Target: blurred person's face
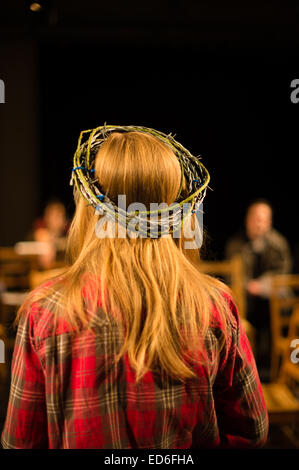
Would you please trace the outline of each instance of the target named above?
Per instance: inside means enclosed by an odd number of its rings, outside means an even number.
[[[52,204],[46,208],[44,218],[48,229],[52,232],[58,233],[63,231],[65,227],[66,221],[65,209],[63,205],[59,204]]]
[[[251,206],[248,211],[246,217],[245,221],[246,231],[248,238],[252,240],[259,238],[263,238],[267,232],[268,232],[272,225],[272,211],[270,207],[266,204],[262,203],[256,203]]]

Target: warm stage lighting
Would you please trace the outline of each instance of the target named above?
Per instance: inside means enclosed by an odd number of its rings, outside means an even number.
[[[37,2],[34,2],[30,4],[30,10],[34,12],[40,11],[42,7],[42,5],[41,4]]]

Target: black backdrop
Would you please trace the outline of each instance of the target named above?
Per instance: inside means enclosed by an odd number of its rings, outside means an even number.
[[[256,197],[265,197],[273,203],[275,214],[274,224],[290,241],[292,248],[299,240],[297,217],[298,213],[298,192],[297,151],[299,106],[290,101],[290,82],[299,76],[296,50],[289,49],[271,49],[260,52],[258,47],[241,49],[211,49],[196,47],[131,46],[127,47],[106,44],[78,43],[55,44],[46,42],[40,44],[39,53],[41,104],[41,207],[51,196],[58,196],[66,203],[70,214],[73,210],[71,189],[68,185],[72,164],[72,157],[79,131],[107,123],[143,125],[176,134],[176,138],[195,154],[201,154],[211,174],[211,187],[204,204],[204,223],[210,237],[208,257],[221,258],[226,239],[241,227],[247,202]]]

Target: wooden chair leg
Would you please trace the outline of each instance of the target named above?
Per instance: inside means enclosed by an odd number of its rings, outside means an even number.
[[[0,381],[1,385],[6,383],[6,381],[8,376],[7,361],[6,363],[7,358],[5,356],[5,339],[6,337],[4,325],[0,324],[0,342],[1,340],[0,349],[0,360],[4,360],[6,362],[0,362]],[[4,358],[2,358],[2,355],[4,355]],[[4,344],[4,349],[3,346],[3,342]]]
[[[270,377],[270,381],[272,382],[276,381],[277,377],[278,377],[279,365],[280,356],[276,351],[272,351],[271,358]]]
[[[282,431],[287,438],[293,446],[297,449],[299,449],[298,429],[298,425],[294,424],[293,426],[284,426],[282,427]]]
[[[6,383],[7,377],[7,369],[6,364],[4,364],[0,363],[0,380],[1,386]]]

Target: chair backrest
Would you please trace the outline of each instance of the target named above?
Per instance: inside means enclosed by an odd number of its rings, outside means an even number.
[[[60,267],[62,268],[58,268],[42,271],[32,270],[29,275],[30,289],[34,289],[43,283],[61,274],[65,271],[65,267]]]
[[[244,270],[243,261],[240,255],[236,255],[229,260],[219,261],[200,261],[200,268],[202,271],[212,275],[219,276],[223,280],[230,285],[239,311],[240,316],[244,318],[246,317],[246,301],[244,285]]]
[[[299,293],[295,291],[299,289],[299,275],[284,274],[286,275],[274,275],[272,279],[272,284],[270,300],[271,329],[272,339],[275,348],[276,341],[283,336],[283,328],[288,328],[290,320],[290,316],[282,313],[287,309],[292,310],[295,304],[299,302]]]
[[[17,253],[13,247],[0,247],[0,279],[3,284],[5,289],[27,289],[29,286],[29,272],[33,269],[37,269],[38,263],[37,256],[31,255],[21,255]]]
[[[294,308],[291,316],[289,325],[288,342],[289,347],[285,350],[284,354],[279,378],[279,382],[286,383],[290,386],[294,385],[299,384],[299,302]]]

